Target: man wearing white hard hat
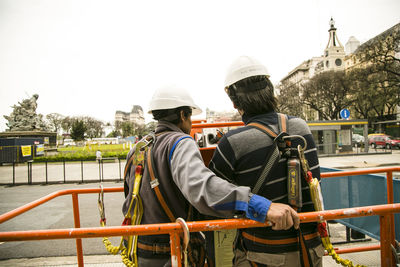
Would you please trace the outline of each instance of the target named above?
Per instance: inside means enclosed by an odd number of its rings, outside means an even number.
[[[247,56],[241,56],[229,67],[225,82],[225,90],[235,107],[242,117],[245,126],[228,132],[220,140],[209,166],[218,176],[226,178],[231,182],[240,186],[246,185],[252,187],[252,192],[260,195],[272,202],[270,208],[278,204],[286,206],[290,203],[299,212],[314,211],[307,183],[293,174],[301,173],[300,163],[295,159],[297,146],[307,144],[305,155],[312,171],[313,177],[320,178],[320,170],[314,140],[309,128],[303,119],[277,113],[277,101],[274,95],[274,89],[265,66],[255,59]],[[235,253],[234,266],[321,266],[324,252],[318,232],[316,223],[304,223],[297,229],[290,224],[284,225],[275,225],[271,227],[239,229],[234,247]],[[288,172],[292,174],[293,184],[288,183]],[[289,192],[289,185],[298,190]]]
[[[251,188],[244,186],[238,186],[218,177],[204,165],[199,149],[195,141],[189,135],[191,128],[191,114],[200,114],[201,110],[194,102],[187,91],[175,86],[168,86],[159,89],[155,92],[151,101],[149,113],[153,114],[154,119],[158,121],[155,133],[155,139],[151,152],[153,168],[158,182],[152,181],[151,175],[146,167],[141,183],[140,194],[143,201],[144,210],[141,224],[165,223],[170,222],[179,217],[189,220],[196,220],[195,212],[189,207],[193,206],[198,212],[212,216],[229,218],[239,214],[261,222],[269,220],[274,222],[278,225],[288,225],[298,227],[299,218],[295,216],[295,212],[285,205],[284,207],[277,206],[269,207],[270,202],[263,197],[251,193]],[[138,236],[138,257],[139,266],[170,266],[169,235],[158,235],[156,236]],[[125,215],[130,204],[129,193],[122,209]],[[166,210],[161,203],[160,198],[157,194],[163,196],[166,205],[170,211]],[[290,212],[294,213],[294,217],[290,216]],[[134,177],[131,170],[130,177]]]

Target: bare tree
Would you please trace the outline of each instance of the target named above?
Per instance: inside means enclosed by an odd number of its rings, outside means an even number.
[[[332,120],[339,119],[339,114],[341,109],[349,107],[352,103],[351,97],[349,99],[350,89],[349,83],[346,77],[344,71],[330,71],[328,72],[324,72],[315,76],[303,86],[302,95],[301,99],[304,104],[317,111],[319,115],[319,119],[326,120]]]
[[[64,116],[58,113],[51,113],[46,115],[46,118],[51,129],[52,130],[58,134],[62,127],[62,123],[64,118],[65,118]]]
[[[83,117],[82,119],[85,125],[86,130],[85,133],[88,138],[95,138],[100,137],[104,134],[104,130],[103,129],[104,124],[103,122],[91,117]]]
[[[301,87],[297,84],[291,84],[289,85],[283,84],[279,86],[280,92],[277,98],[278,100],[278,109],[280,112],[303,118],[304,118],[303,109],[303,105],[300,101],[301,93]]]
[[[356,52],[358,60],[361,62],[366,62],[373,63],[369,66],[371,66],[370,71],[375,72],[386,72],[388,81],[400,83],[400,59],[399,55],[400,51],[400,23],[394,26],[381,34],[365,43],[358,48]]]

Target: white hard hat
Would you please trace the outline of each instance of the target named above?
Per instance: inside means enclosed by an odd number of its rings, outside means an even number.
[[[202,111],[199,106],[196,105],[189,94],[186,90],[175,85],[167,85],[169,86],[164,86],[156,90],[151,100],[149,105],[149,109],[148,113],[153,113],[151,112],[155,110],[172,109],[184,106],[188,106],[192,108],[192,115],[199,115]]]
[[[269,79],[269,74],[266,67],[257,60],[253,58],[246,56],[241,56],[232,63],[228,70],[225,80],[225,87],[229,86],[241,80],[252,76],[265,75]]]

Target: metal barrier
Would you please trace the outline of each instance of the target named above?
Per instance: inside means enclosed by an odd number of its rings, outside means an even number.
[[[53,239],[76,239],[78,266],[84,266],[82,248],[82,238],[93,238],[107,236],[140,235],[170,234],[171,257],[173,266],[181,266],[181,253],[179,233],[183,231],[180,223],[173,223],[131,226],[98,227],[88,228],[80,228],[80,220],[78,194],[85,194],[100,193],[102,189],[71,189],[69,190],[60,190],[2,215],[0,215],[0,224],[46,202],[59,196],[68,195],[72,196],[74,220],[74,228],[70,229],[0,232],[0,241],[44,240]],[[380,226],[380,246],[370,246],[358,248],[346,249],[337,250],[337,253],[346,253],[381,249],[381,266],[393,266],[395,260],[391,252],[391,245],[394,245],[394,230],[393,213],[400,213],[400,203],[395,204],[390,204],[331,210],[316,212],[300,213],[299,216],[302,223],[323,220],[328,220],[368,216],[379,216]],[[205,231],[212,231],[217,230],[268,226],[268,224],[246,219],[227,219],[223,220],[202,221],[194,222],[187,222],[188,227],[190,232]],[[343,175],[352,175],[387,172],[388,179],[388,190],[393,187],[389,186],[389,181],[393,171],[399,171],[400,168],[385,168],[379,169],[329,173],[323,173],[323,178],[336,177]],[[122,192],[124,188],[121,187],[117,188],[103,188],[104,193]],[[388,192],[388,202],[393,201],[393,190],[390,196]]]
[[[26,184],[30,185],[35,184],[69,183],[82,183],[110,181],[122,181],[122,167],[121,159],[114,157],[116,158],[104,158],[100,160],[54,161],[48,161],[38,162],[28,161],[24,163],[14,163],[3,166],[0,167],[0,185],[22,185]],[[108,176],[104,174],[108,172]],[[124,158],[122,162],[125,163]],[[11,177],[6,179],[5,177]]]
[[[392,167],[390,168],[382,168],[370,170],[348,171],[343,171],[327,168],[321,168],[321,171],[325,170],[326,172],[320,174],[323,178],[330,178],[322,180],[322,190],[324,197],[324,202],[327,209],[349,208],[356,206],[364,206],[382,204],[391,204],[395,202],[400,202],[400,180],[393,180],[393,172],[400,172],[400,167]],[[374,218],[362,218],[355,220],[339,220],[339,222],[357,231],[360,231],[365,234],[379,240],[379,234],[378,221]],[[395,236],[400,241],[400,228],[395,232],[394,225],[400,225],[400,215],[392,215],[391,219]],[[328,188],[340,188],[341,192],[332,193]],[[384,176],[372,175],[379,173],[386,173],[386,180]],[[341,177],[341,179],[329,179],[337,177]]]

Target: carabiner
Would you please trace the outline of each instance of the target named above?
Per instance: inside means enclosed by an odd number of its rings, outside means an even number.
[[[101,191],[99,192],[98,199],[98,205],[101,221],[102,223],[103,221],[105,225],[105,215],[104,198],[104,191],[103,186],[101,183],[100,186]]]
[[[185,267],[188,267],[188,263],[187,252],[190,239],[190,234],[188,226],[184,219],[179,217],[179,218],[176,219],[176,222],[179,223],[182,228],[183,232],[183,245],[184,259],[184,263]]]
[[[304,151],[307,147],[307,142],[305,138],[303,136],[299,135],[286,135],[288,136],[283,136],[282,138],[283,140],[288,139],[294,139],[298,138],[302,140],[304,142],[304,146],[301,149]]]

